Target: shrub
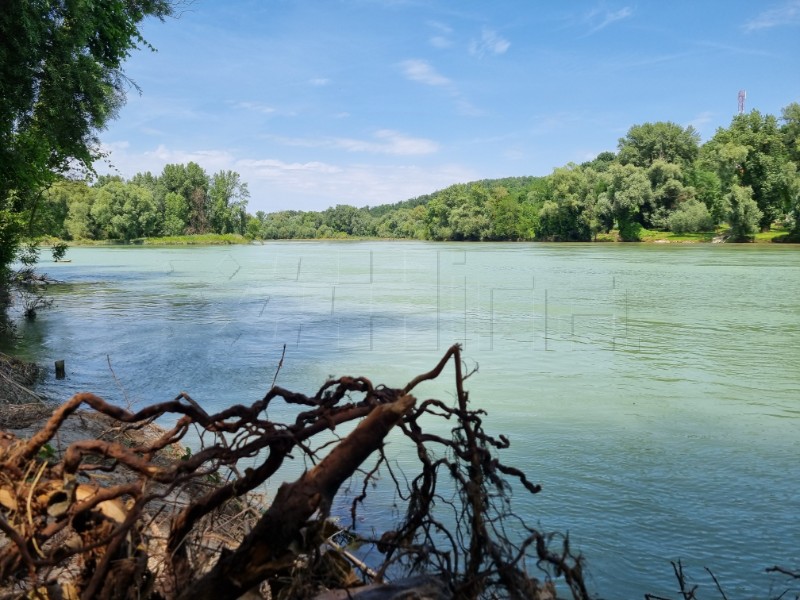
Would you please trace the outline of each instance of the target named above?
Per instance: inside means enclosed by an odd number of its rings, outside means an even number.
[[[689,233],[714,230],[715,225],[714,220],[705,204],[695,199],[690,199],[679,206],[668,218],[668,223],[670,231],[677,233]]]

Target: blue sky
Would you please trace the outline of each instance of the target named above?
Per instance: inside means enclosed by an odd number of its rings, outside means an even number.
[[[800,100],[800,0],[564,1],[474,0],[194,0],[177,19],[146,22],[144,36],[158,51],[138,50],[127,60],[126,73],[143,91],[131,91],[127,104],[101,138],[115,171],[127,178],[139,171],[160,172],[165,164],[194,160],[211,173],[225,168],[239,172],[251,189],[250,210],[320,210],[336,204],[371,205],[400,201],[460,182],[508,176],[543,175],[571,161],[580,163],[615,147],[631,125],[660,120],[695,126],[705,141],[737,112],[737,91],[747,90],[747,108],[778,115],[783,106]]]

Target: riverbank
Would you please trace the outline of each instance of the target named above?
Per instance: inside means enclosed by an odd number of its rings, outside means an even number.
[[[37,415],[51,411],[45,405],[44,399],[31,389],[37,381],[40,375],[40,368],[36,365],[5,354],[0,353],[0,405],[2,409],[0,413],[0,428],[11,426],[19,421],[22,415],[28,413]],[[17,407],[29,407],[21,409]]]
[[[195,235],[170,236],[147,238],[140,238],[129,240],[92,240],[88,239],[70,240],[63,240],[55,237],[42,239],[40,245],[50,246],[56,243],[63,242],[69,246],[92,247],[97,246],[101,247],[108,246],[177,246],[200,245],[208,246],[219,245],[243,245],[250,244],[252,240],[239,234],[199,234]]]
[[[206,246],[229,245],[247,245],[253,243],[296,241],[419,241],[408,238],[382,238],[358,236],[343,236],[312,238],[270,239],[254,239],[237,234],[198,234],[194,235],[171,236],[133,239],[129,241],[113,240],[76,240],[63,242],[73,247],[114,246]],[[622,242],[617,230],[598,234],[594,241],[600,243],[679,244],[716,243],[730,243],[727,228],[721,228],[714,231],[691,233],[677,233],[665,231],[641,229],[639,242]],[[800,244],[800,235],[780,226],[776,226],[769,231],[756,233],[748,243],[764,244],[777,243]],[[54,238],[41,241],[43,245],[50,245],[64,240]]]

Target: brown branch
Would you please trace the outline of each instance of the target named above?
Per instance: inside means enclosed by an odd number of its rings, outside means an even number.
[[[221,558],[212,570],[180,594],[180,600],[206,600],[236,598],[274,572],[282,557],[304,523],[318,510],[325,515],[329,509],[333,498],[341,485],[371,453],[381,446],[386,435],[414,405],[416,399],[404,394],[394,402],[378,406],[341,442],[315,467],[294,483],[282,485],[270,507],[235,552]]]

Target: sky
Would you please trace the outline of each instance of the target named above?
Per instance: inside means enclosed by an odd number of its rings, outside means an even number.
[[[746,108],[779,116],[784,105],[800,101],[800,0],[621,0],[607,0],[195,0],[180,5],[178,17],[144,22],[143,37],[158,51],[136,50],[126,62],[125,73],[135,85],[117,119],[99,136],[109,159],[97,171],[131,177],[138,172],[160,173],[166,164],[196,161],[210,174],[223,170],[237,171],[250,189],[249,211],[321,210],[340,203],[361,206],[394,203],[463,182],[511,176],[545,175],[570,162],[580,163],[617,148],[618,140],[635,124],[665,120],[696,128],[704,142],[737,113],[739,90],[747,90]]]

